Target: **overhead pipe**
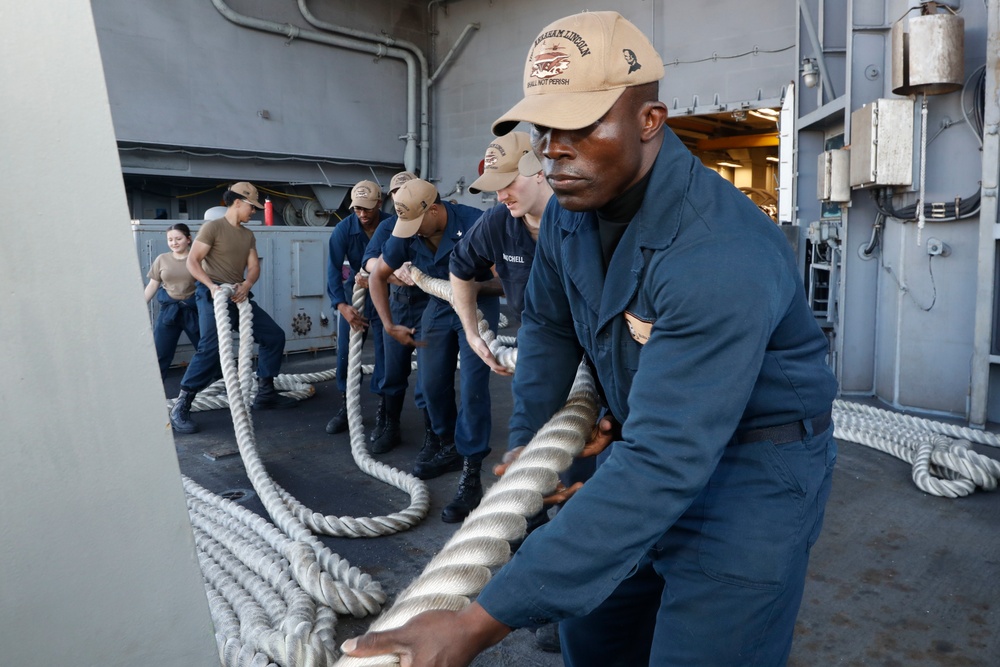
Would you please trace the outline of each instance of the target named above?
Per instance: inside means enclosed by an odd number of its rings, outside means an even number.
[[[300,28],[290,24],[283,24],[240,14],[227,5],[224,0],[212,0],[213,6],[229,21],[240,26],[284,36],[291,40],[300,39],[372,54],[378,57],[391,57],[402,60],[413,59],[412,54],[402,49],[345,37]],[[415,94],[411,94],[408,103],[406,145],[404,152],[404,165],[407,170],[413,171],[416,164],[417,138]],[[426,152],[423,153],[422,164],[426,164]]]
[[[433,86],[441,74],[450,64],[454,56],[469,34],[474,30],[480,30],[480,23],[470,23],[465,26],[463,31],[427,83],[428,87]]]
[[[418,85],[420,92],[420,103],[419,136],[408,125],[407,138],[407,151],[411,150],[411,140],[419,140],[420,152],[420,166],[419,175],[427,179],[429,166],[429,99],[428,66],[426,58],[418,46],[408,41],[337,25],[321,20],[310,11],[305,0],[298,0],[298,7],[304,19],[315,28],[365,41],[386,45],[391,53],[396,50],[403,52],[401,57],[408,65],[408,124],[416,110],[416,100]],[[416,160],[409,162],[404,158],[406,169],[414,172]]]

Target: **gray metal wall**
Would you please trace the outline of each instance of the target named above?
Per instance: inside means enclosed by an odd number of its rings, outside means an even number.
[[[915,224],[887,220],[879,257],[867,263],[858,256],[857,249],[869,240],[876,214],[867,189],[855,189],[851,208],[844,209],[843,278],[839,339],[841,384],[846,393],[873,394],[895,406],[957,416],[968,416],[977,270],[979,218],[943,223],[930,220],[919,236]],[[844,39],[831,40],[834,63],[844,59],[850,72],[839,76],[835,65],[830,76],[845,111],[830,115],[849,129],[850,112],[877,98],[901,98],[892,93],[891,25],[906,13],[909,4],[895,1],[878,7],[866,2],[825,3],[826,14],[853,17],[853,25],[846,26],[848,48],[842,58],[835,49]],[[973,132],[963,120],[961,92],[928,97],[928,135],[925,201],[949,202],[974,195],[980,188],[983,157]],[[986,46],[986,10],[983,3],[962,2],[961,13],[965,20],[965,77],[984,63]],[[915,202],[919,180],[920,100],[914,99],[914,128],[913,187],[894,187],[896,208]],[[951,256],[928,256],[926,241],[933,236],[945,241],[951,247]],[[973,97],[968,93],[965,103],[971,109]],[[806,197],[809,190],[801,188],[800,195]]]
[[[226,22],[208,0],[184,0],[166,5],[151,0],[94,2],[118,141],[292,154],[309,153],[383,163],[401,159],[405,78],[402,63],[246,30]],[[840,136],[850,144],[850,112],[875,99],[891,96],[891,24],[918,2],[833,0],[717,0],[685,5],[682,11],[661,0],[623,0],[614,7],[648,33],[668,65],[661,96],[675,115],[717,112],[745,102],[777,102],[790,82],[799,82],[799,60],[822,54],[826,67],[825,84],[812,89],[797,86],[796,223],[804,227],[822,215],[816,196],[816,157],[829,139]],[[839,271],[834,274],[833,358],[845,394],[875,395],[894,405],[953,415],[967,415],[970,386],[979,220],[928,224],[921,241],[933,235],[951,246],[951,256],[930,259],[911,227],[888,221],[878,261],[863,261],[855,251],[869,239],[876,214],[867,190],[858,190],[840,216]],[[470,24],[476,28],[431,86],[431,178],[445,195],[482,208],[490,202],[466,192],[491,135],[489,125],[521,96],[522,65],[529,43],[544,25],[561,16],[591,7],[579,0],[553,2],[466,0],[444,3],[389,1],[339,3],[314,1],[309,6],[325,20],[426,45],[433,74]],[[984,157],[963,118],[960,94],[933,96],[929,105],[927,200],[949,202],[976,192]],[[982,2],[961,1],[953,3],[966,21],[965,54],[967,75],[985,61],[987,12]],[[307,27],[293,1],[231,0],[234,8],[246,14]],[[260,160],[220,159],[213,173],[246,166],[248,179],[279,172]],[[897,207],[913,202],[915,187],[898,189]],[[313,167],[299,164],[288,182],[302,182]],[[231,82],[233,70],[256,80]],[[273,113],[270,121],[257,117],[263,107]]]
[[[780,102],[782,91],[797,70],[795,0],[769,0],[753,3],[719,0],[684,5],[682,11],[661,0],[623,0],[601,8],[579,0],[557,2],[465,0],[448,5],[447,13],[437,12],[434,18],[438,32],[434,57],[440,59],[469,23],[480,24],[453,66],[446,71],[434,88],[435,160],[434,177],[439,179],[442,193],[450,192],[460,178],[467,185],[477,177],[477,167],[492,136],[491,123],[521,98],[523,65],[531,42],[546,24],[566,15],[585,10],[616,9],[645,32],[668,64],[660,95],[675,115],[718,112],[728,103],[763,100]],[[466,195],[458,200],[469,205],[484,205],[480,196]]]
[[[80,665],[170,667],[220,664],[180,478],[140,282],[90,7],[86,0],[65,0],[57,3],[5,3],[0,13],[7,34],[0,43],[0,83],[7,92],[0,132],[0,200],[7,202],[0,256],[0,414],[0,507],[0,664],[14,666]],[[39,215],[39,204],[52,208],[47,215]]]
[[[239,27],[222,16],[210,0],[94,0],[93,7],[118,141],[151,146],[176,146],[232,154],[231,160],[208,163],[197,176],[231,178],[239,154],[312,156],[356,163],[401,163],[404,143],[398,138],[406,132],[406,66],[401,61]],[[352,28],[417,40],[423,39],[423,4],[403,1],[330,3],[312,1],[308,6],[322,21],[346,21]],[[295,1],[229,0],[228,5],[241,14],[310,30]],[[188,155],[172,153],[125,157],[126,168],[195,176]],[[246,159],[245,178],[282,180],[282,164]],[[287,181],[324,183],[328,177],[311,164],[306,170],[293,171]]]

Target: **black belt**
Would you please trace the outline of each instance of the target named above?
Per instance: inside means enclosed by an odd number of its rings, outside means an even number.
[[[813,435],[825,432],[830,425],[832,419],[830,411],[813,418],[776,426],[738,431],[734,437],[735,444],[746,444],[764,441],[771,441],[775,446],[803,440],[808,432],[806,427],[807,423],[811,424]]]
[[[417,287],[402,287],[394,285],[392,290],[390,290],[390,298],[400,303],[419,303],[428,299],[427,294]]]

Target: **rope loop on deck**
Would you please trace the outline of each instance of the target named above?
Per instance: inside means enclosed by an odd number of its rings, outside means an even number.
[[[890,454],[911,464],[914,483],[924,492],[941,497],[957,498],[969,495],[977,489],[994,490],[1000,482],[1000,462],[971,450],[971,443],[1000,447],[1000,438],[992,433],[907,415],[847,401],[836,400],[833,407],[834,437],[871,447]]]
[[[219,352],[237,443],[248,477],[275,525],[238,505],[208,492],[185,476],[184,485],[199,558],[205,580],[220,658],[226,667],[259,666],[277,664],[287,667],[327,667],[335,657],[335,614],[349,614],[359,617],[379,612],[386,599],[380,585],[325,547],[293,513],[282,498],[289,496],[269,478],[258,455],[250,411],[254,393],[252,310],[247,300],[238,304],[240,331],[238,363],[233,361],[229,302],[235,288],[225,284],[216,291],[213,302],[219,335]]]
[[[410,474],[376,460],[367,452],[361,409],[361,351],[363,344],[363,333],[352,328],[349,339],[348,372],[346,382],[346,399],[352,458],[360,469],[367,474],[407,493],[411,499],[410,505],[403,510],[386,516],[366,517],[344,517],[326,516],[308,510],[286,492],[282,491],[282,499],[299,520],[314,532],[339,537],[378,537],[408,530],[424,519],[429,511],[430,495],[426,483]],[[352,306],[363,313],[367,290],[355,284]]]

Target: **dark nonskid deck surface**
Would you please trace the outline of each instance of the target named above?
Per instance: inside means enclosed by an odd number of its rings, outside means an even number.
[[[1000,661],[1000,494],[979,492],[963,499],[942,499],[923,494],[910,479],[910,465],[888,455],[854,443],[841,442],[824,531],[813,552],[789,665],[800,667],[834,665],[995,667]],[[329,436],[323,429],[341,401],[334,381],[315,384],[316,394],[295,409],[255,412],[254,419],[258,451],[272,478],[313,511],[339,516],[376,516],[400,510],[410,502],[405,493],[361,473],[351,457],[348,433]],[[416,527],[400,534],[372,539],[321,538],[335,552],[380,582],[392,600],[421,570],[457,527],[440,521],[440,511],[456,491],[458,472],[428,482],[432,503],[428,517]],[[246,475],[237,449],[228,409],[192,413],[202,429],[198,434],[174,437],[182,472],[213,492],[228,495],[255,512],[267,516]],[[520,629],[476,660],[475,666],[555,667],[563,664],[559,656],[536,649],[532,632]],[[511,409],[510,380],[495,375],[490,378],[493,409],[492,451],[484,469],[484,483],[490,485],[492,466],[505,451],[507,419]],[[404,444],[378,459],[408,472],[423,438],[423,419],[413,406],[411,388],[402,418]],[[327,353],[290,355],[282,372],[303,374],[335,367],[335,356]],[[337,630],[338,643],[363,631],[373,619],[339,618]],[[376,402],[364,377],[362,404],[366,430],[373,425]],[[168,395],[175,395],[181,372],[174,368],[165,382]],[[1000,451],[983,448],[981,452],[1000,459]]]

